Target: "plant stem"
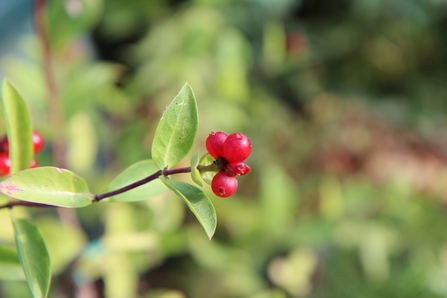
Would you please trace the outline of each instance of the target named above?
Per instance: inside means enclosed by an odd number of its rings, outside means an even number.
[[[24,201],[11,201],[4,205],[0,205],[0,209],[6,208],[10,208],[10,209],[16,206],[33,207],[40,207],[38,208],[46,207],[44,208],[53,207],[57,207],[59,206],[50,205],[39,203]]]
[[[166,170],[160,170],[149,176],[125,186],[115,190],[101,194],[97,194],[94,198],[94,202],[98,202],[102,200],[103,199],[123,193],[150,182],[156,179],[162,175],[165,176],[182,173],[187,173],[191,172],[191,167],[185,167],[183,168],[179,168],[170,170],[164,169]]]
[[[122,187],[112,191],[94,195],[93,202],[98,202],[106,198],[121,194],[148,183],[158,178],[162,175],[166,177],[171,175],[183,173],[191,173],[191,167],[182,167],[184,168],[168,169],[160,170],[144,178]],[[23,201],[12,201],[4,205],[0,205],[0,209],[7,208],[11,208],[16,206],[35,207],[59,207],[57,206],[33,202]],[[216,171],[217,168],[215,164],[205,166],[201,165],[197,166],[197,169],[201,172],[212,171]]]

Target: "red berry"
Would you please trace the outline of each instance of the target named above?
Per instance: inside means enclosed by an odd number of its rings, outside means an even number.
[[[9,174],[10,170],[10,160],[8,155],[4,153],[1,153],[0,156],[0,176],[6,176]]]
[[[238,187],[238,182],[236,178],[232,176],[230,176],[223,172],[218,172],[214,177],[211,184],[211,187],[215,195],[219,196],[220,197],[228,197],[234,194],[236,191]]]
[[[44,145],[44,141],[43,137],[38,133],[39,132],[33,131],[32,138],[34,153],[38,153],[43,149]]]
[[[230,163],[235,162],[242,162],[250,155],[252,146],[250,141],[247,136],[241,133],[233,133],[228,136],[225,141],[223,145],[223,157],[227,159]]]
[[[228,135],[222,132],[211,132],[207,138],[206,141],[206,148],[208,152],[212,157],[216,158],[223,155],[222,147]]]
[[[248,165],[243,162],[234,162],[232,163],[231,163],[227,166],[231,169],[228,171],[231,171],[235,176],[248,175],[246,174],[250,173],[251,169]]]
[[[34,168],[38,167],[38,163],[36,159],[34,158],[33,158],[30,165],[30,168]]]

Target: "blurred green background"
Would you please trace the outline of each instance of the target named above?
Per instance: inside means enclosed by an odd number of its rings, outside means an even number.
[[[151,142],[161,113],[186,81],[193,87],[199,106],[199,130],[194,149],[205,153],[204,141],[210,131],[242,132],[250,137],[254,149],[247,162],[253,171],[240,179],[237,194],[227,200],[215,197],[208,186],[203,187],[217,208],[218,226],[215,237],[210,242],[196,220],[181,200],[169,192],[139,203],[103,203],[77,210],[35,210],[16,208],[17,213],[33,218],[44,237],[52,259],[51,297],[233,298],[334,297],[447,297],[447,64],[447,4],[446,0],[341,0],[337,1],[247,0],[48,0],[48,23],[52,57],[59,96],[63,103],[63,122],[57,127],[51,125],[39,43],[33,31],[33,1],[4,1],[0,42],[0,72],[17,87],[31,109],[34,127],[44,135],[48,143],[39,158],[40,165],[54,165],[50,142],[62,130],[67,146],[66,167],[84,177],[95,194],[103,191],[111,180],[129,165],[150,157]],[[1,281],[1,297],[30,297],[27,285],[23,281]],[[0,245],[13,245],[12,231],[6,209],[0,212]]]

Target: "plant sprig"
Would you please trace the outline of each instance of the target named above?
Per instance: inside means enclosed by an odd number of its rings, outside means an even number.
[[[156,130],[152,148],[152,160],[142,161],[128,168],[114,180],[104,193],[92,194],[86,181],[78,175],[66,169],[55,167],[40,167],[28,169],[33,153],[31,138],[32,130],[29,112],[25,103],[13,85],[4,79],[2,101],[7,131],[7,137],[11,142],[11,176],[0,182],[0,193],[14,199],[0,207],[11,209],[11,218],[14,228],[18,256],[31,292],[36,297],[47,297],[51,278],[49,267],[49,255],[39,231],[30,221],[14,218],[12,209],[19,206],[32,207],[55,207],[80,208],[106,199],[125,202],[143,200],[158,194],[159,191],[167,188],[184,200],[186,204],[202,226],[210,240],[214,234],[217,222],[214,206],[204,192],[195,185],[168,179],[172,175],[183,173],[190,173],[193,168],[194,181],[197,181],[196,170],[205,172],[217,170],[215,165],[194,164],[188,167],[172,168],[187,155],[192,148],[198,127],[197,103],[191,87],[186,83],[178,94],[165,110]],[[43,261],[36,260],[35,255],[39,256]]]

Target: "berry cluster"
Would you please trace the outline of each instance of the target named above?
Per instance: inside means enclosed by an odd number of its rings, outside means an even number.
[[[5,135],[0,141],[0,176],[6,176],[9,174],[10,170],[9,147],[9,143],[8,139]],[[44,140],[42,136],[38,132],[34,131],[32,135],[33,150],[35,154],[39,153],[43,149],[44,145]],[[34,168],[38,166],[37,160],[34,157],[30,164],[30,168]]]
[[[222,132],[211,132],[206,141],[206,148],[209,154],[216,159],[215,164],[219,167],[219,172],[214,177],[211,184],[211,188],[216,195],[220,197],[228,197],[234,194],[238,187],[238,183],[236,176],[246,175],[251,171],[250,167],[243,162],[250,155],[252,147],[249,138],[241,133],[235,133],[228,135]]]

